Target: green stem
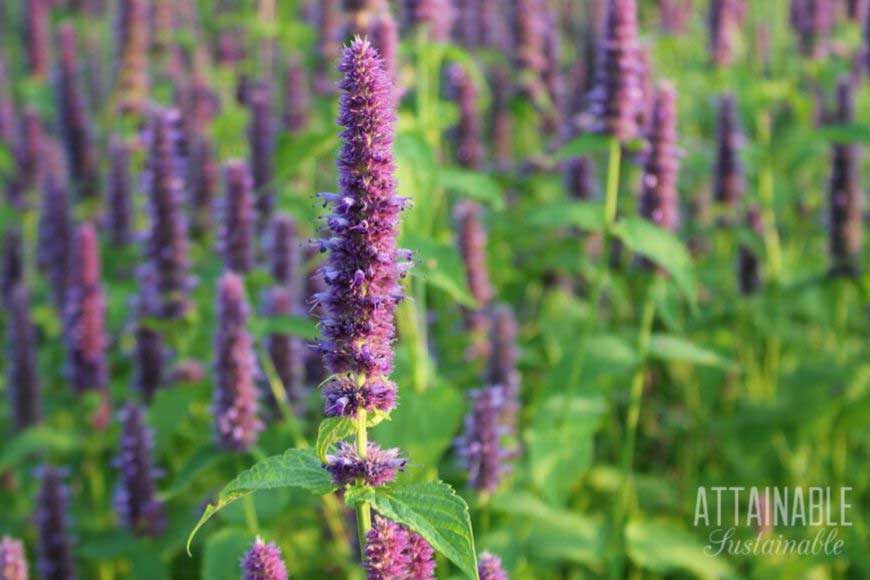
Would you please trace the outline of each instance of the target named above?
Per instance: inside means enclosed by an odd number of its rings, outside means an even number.
[[[259,525],[255,506],[253,500],[253,496],[249,494],[243,498],[243,505],[246,524],[249,532],[256,534],[259,532]]]
[[[358,530],[358,537],[361,556],[365,554],[366,535],[371,527],[371,508],[368,502],[364,501],[360,501],[356,506],[356,511]],[[358,455],[363,459],[366,457],[368,440],[367,433],[367,413],[365,409],[361,409],[358,413],[356,420],[357,426],[356,439]]]
[[[609,156],[606,193],[605,198],[605,231],[608,235],[612,226],[615,221],[618,204],[618,193],[620,173],[621,155],[621,144],[618,138],[612,136],[609,141]]]

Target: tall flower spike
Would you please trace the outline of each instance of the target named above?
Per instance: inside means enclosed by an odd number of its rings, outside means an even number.
[[[509,26],[503,6],[502,0],[479,0],[480,3],[479,10],[480,41],[481,45],[487,48],[508,54],[510,50],[511,40],[509,32]]]
[[[67,514],[68,490],[62,482],[60,473],[52,467],[42,467],[41,486],[37,497],[35,519],[38,535],[38,554],[37,567],[39,578],[47,580],[75,580],[76,576],[73,563],[71,540],[68,528]]]
[[[456,17],[454,28],[454,37],[461,45],[467,49],[474,49],[481,45],[483,8],[481,0],[454,0],[454,6]]]
[[[218,328],[215,338],[215,372],[216,380],[213,403],[215,433],[220,446],[229,451],[244,451],[254,444],[263,425],[257,417],[258,407],[258,393],[255,381],[255,361],[251,338],[246,328],[248,309],[242,279],[231,271],[221,277],[218,283],[217,302]]]
[[[494,491],[510,468],[508,461],[515,456],[516,450],[508,446],[505,440],[513,436],[513,418],[516,413],[515,403],[511,400],[503,385],[494,385],[470,391],[471,410],[466,416],[464,433],[456,440],[456,449],[462,465],[468,471],[469,483],[472,488],[485,493]]]
[[[454,18],[452,3],[448,0],[405,0],[404,7],[404,12],[406,19],[406,28],[414,28],[423,29],[430,40],[434,42],[445,42],[449,40]]]
[[[301,338],[281,333],[270,333],[266,339],[266,349],[277,374],[284,388],[288,401],[296,407],[304,401],[305,366],[305,358],[309,349]],[[286,286],[277,286],[267,290],[263,297],[263,312],[267,317],[293,315],[301,314],[301,308],[297,296]],[[272,407],[276,407],[276,402],[270,390],[267,394],[267,399]]]
[[[679,220],[679,204],[677,186],[680,153],[677,142],[677,131],[676,92],[672,85],[663,82],[657,89],[655,103],[652,116],[648,150],[644,167],[639,204],[639,211],[642,216],[659,226],[670,231],[676,231]]]
[[[736,9],[736,0],[710,0],[708,18],[709,52],[711,61],[717,66],[727,66],[733,60],[734,40],[738,25]]]
[[[485,360],[490,355],[490,346],[488,337],[490,324],[487,310],[493,297],[493,290],[489,279],[486,256],[486,232],[481,221],[481,207],[474,201],[463,201],[456,205],[454,213],[457,222],[459,251],[465,266],[468,286],[471,294],[477,303],[477,307],[464,312],[466,328],[471,332],[471,344],[468,355],[472,358]]]
[[[137,115],[142,114],[148,100],[149,84],[148,67],[149,25],[149,7],[148,0],[119,0],[116,28],[117,34],[115,41],[116,51],[116,82],[119,101],[118,106],[121,112]]]
[[[23,283],[19,283],[12,290],[7,305],[7,332],[9,348],[7,363],[6,385],[10,398],[10,408],[12,415],[12,422],[17,432],[38,423],[41,418],[41,404],[40,383],[38,373],[36,335],[30,315],[30,305],[27,287]]]
[[[660,27],[664,33],[671,35],[681,35],[685,30],[687,24],[692,13],[692,0],[657,0],[659,12],[659,17]]]
[[[317,17],[317,57],[315,67],[315,88],[319,94],[329,94],[333,92],[334,86],[330,79],[330,72],[333,68],[341,52],[342,18],[343,14],[340,9],[340,0],[324,0],[319,3]]]
[[[520,73],[520,88],[525,94],[534,99],[539,98],[545,89],[542,83],[542,78],[545,73],[547,65],[546,45],[547,39],[547,24],[544,18],[544,12],[539,0],[516,0],[514,16],[514,62],[517,69]]]
[[[107,386],[107,371],[105,355],[105,299],[101,282],[99,248],[96,230],[92,224],[86,223],[79,227],[75,233],[64,317],[67,348],[69,377],[74,390],[78,392],[89,390],[105,390]]]
[[[281,552],[277,545],[273,543],[265,543],[258,535],[253,544],[243,558],[241,567],[243,580],[287,580],[288,576]]]
[[[396,249],[399,214],[406,201],[397,196],[394,175],[395,167],[392,150],[395,116],[393,90],[380,58],[368,41],[357,38],[345,50],[338,69],[345,76],[339,86],[342,91],[338,122],[345,128],[341,135],[343,143],[338,158],[339,194],[324,196],[332,205],[332,212],[327,221],[331,236],[322,242],[322,249],[330,252],[322,271],[327,290],[315,298],[325,310],[319,347],[328,371],[335,376],[324,388],[327,415],[353,416],[359,408],[388,412],[395,406],[396,388],[389,378],[393,365],[394,315],[396,306],[403,296],[399,280],[409,265],[406,254]]]
[[[38,229],[38,243],[37,258],[40,269],[48,279],[55,304],[59,311],[63,310],[67,281],[67,272],[69,264],[73,232],[70,203],[67,188],[62,176],[63,172],[61,156],[56,146],[49,146],[46,150],[46,165],[42,181],[42,201]]]
[[[2,256],[0,260],[0,296],[2,296],[2,304],[7,308],[16,287],[24,282],[24,265],[22,251],[22,240],[20,227],[11,226],[3,233]]]
[[[638,59],[637,22],[636,0],[608,0],[607,9],[603,30],[599,36],[595,64],[595,80],[589,98],[588,114],[590,127],[595,132],[610,135],[624,141],[635,137],[638,131],[636,113],[641,96]]]
[[[273,218],[267,242],[268,252],[271,258],[271,273],[274,280],[279,284],[289,289],[294,297],[300,296],[302,275],[302,260],[295,222],[291,216],[285,213],[279,213]]]
[[[364,562],[368,580],[389,580],[406,577],[411,560],[408,549],[409,533],[405,527],[380,516],[376,514],[371,529],[367,532]]]
[[[40,79],[44,79],[48,76],[50,56],[50,23],[49,18],[50,0],[25,0],[23,13],[24,21],[23,27],[28,68],[31,75]]]
[[[110,166],[109,173],[107,199],[108,205],[106,216],[109,239],[114,247],[125,247],[133,241],[133,206],[132,187],[130,173],[130,148],[119,136],[113,136],[110,141],[109,148],[109,160]]]
[[[594,169],[592,160],[587,156],[582,156],[568,160],[566,171],[566,179],[569,192],[572,198],[581,201],[590,201],[594,196],[595,191],[594,178]]]
[[[85,197],[99,197],[99,187],[98,160],[91,133],[91,125],[86,106],[86,102],[80,83],[75,30],[71,23],[63,23],[58,29],[58,41],[57,88],[56,92],[59,130],[64,145],[71,177],[78,195]]]
[[[512,117],[510,107],[510,72],[506,66],[500,65],[494,65],[490,77],[490,81],[492,98],[489,122],[489,135],[492,146],[492,155],[496,168],[502,171],[509,171],[513,161],[512,138]]]
[[[853,275],[858,272],[859,256],[862,243],[862,191],[860,178],[861,150],[856,144],[834,144],[833,148],[829,189],[829,248],[832,264],[831,272],[835,275]],[[854,89],[849,79],[845,77],[840,79],[837,89],[837,101],[836,122],[844,124],[854,122]]]
[[[151,453],[152,449],[152,435],[145,422],[144,414],[141,408],[129,403],[120,413],[121,431],[118,454],[115,463],[119,476],[114,498],[115,507],[124,525],[137,535],[155,537],[161,534],[165,526],[165,511],[163,503],[157,499],[154,481],[156,473],[152,467]]]
[[[759,258],[750,245],[740,244],[738,255],[738,282],[740,293],[746,296],[756,293],[761,286],[761,266]],[[763,235],[763,224],[761,214],[757,206],[751,205],[747,210],[745,216],[746,227],[754,234],[758,236]]]
[[[144,250],[146,261],[140,269],[141,286],[152,290],[149,296],[145,296],[151,314],[163,318],[178,318],[185,314],[189,306],[187,294],[192,283],[189,272],[187,224],[183,210],[183,185],[178,146],[178,131],[179,113],[174,109],[156,111],[151,119],[149,151],[146,173],[150,222]]]
[[[407,460],[401,457],[399,448],[382,449],[375,443],[369,442],[367,446],[367,453],[365,458],[360,457],[354,444],[342,440],[337,446],[335,454],[327,455],[325,467],[330,473],[336,486],[344,486],[359,482],[371,487],[379,487],[391,482],[395,479],[397,472],[404,470]]]
[[[16,146],[14,150],[15,164],[15,174],[9,188],[14,192],[10,197],[11,204],[24,205],[26,201],[25,195],[39,183],[42,159],[42,152],[45,141],[43,125],[38,111],[32,107],[26,107],[23,111],[20,126],[20,131],[18,137],[15,141]]]
[[[27,580],[28,576],[28,568],[26,556],[22,542],[9,536],[4,535],[0,540],[0,579],[5,580]]]
[[[284,129],[290,133],[296,135],[303,133],[308,127],[310,120],[311,99],[308,75],[303,62],[298,58],[294,58],[287,67],[284,82],[284,100],[283,121]]]
[[[254,264],[254,240],[255,212],[252,188],[253,181],[246,164],[240,160],[231,160],[225,164],[225,191],[220,246],[225,266],[234,272],[245,273],[251,270]]]
[[[448,69],[448,73],[455,100],[459,109],[459,120],[455,129],[456,151],[457,161],[464,167],[472,169],[480,169],[483,164],[485,153],[482,141],[481,119],[477,101],[477,89],[467,72],[458,64],[454,64]]]
[[[478,559],[478,573],[481,580],[510,580],[504,569],[500,558],[488,552],[483,552]]]
[[[520,383],[520,377],[517,366],[518,362],[517,336],[518,332],[517,323],[511,307],[505,304],[501,304],[494,309],[492,316],[492,354],[490,362],[490,383],[504,386],[511,398],[515,400],[519,393]]]
[[[6,56],[4,52],[0,49],[0,143],[5,144],[8,149],[14,150],[16,142],[17,125],[15,104],[11,96],[9,89],[11,85]]]
[[[717,132],[717,152],[714,170],[714,198],[718,203],[723,204],[732,215],[742,200],[745,188],[743,166],[740,155],[743,143],[743,138],[735,100],[731,94],[725,94],[719,100],[719,114]]]
[[[201,134],[197,134],[190,145],[190,156],[188,160],[188,173],[192,202],[192,209],[191,234],[197,238],[202,238],[212,229],[213,221],[213,205],[219,189],[220,177],[220,172],[215,152],[209,137]]]
[[[163,385],[166,362],[166,356],[163,338],[159,331],[149,327],[140,320],[137,324],[135,332],[134,363],[134,384],[146,403],[150,403],[159,388]]]
[[[253,84],[247,92],[247,104],[251,112],[248,130],[248,139],[250,150],[250,158],[251,172],[256,193],[256,201],[259,229],[265,228],[271,217],[274,204],[273,170],[274,156],[274,121],[273,117],[271,87],[267,82]]]
[[[835,11],[831,0],[792,0],[790,8],[790,22],[798,37],[800,50],[803,55],[812,59],[822,59],[827,52],[828,39],[834,24],[834,15]]]

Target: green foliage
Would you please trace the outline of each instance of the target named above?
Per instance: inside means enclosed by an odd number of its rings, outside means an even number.
[[[449,559],[468,577],[478,580],[476,549],[467,504],[448,484],[438,481],[424,483],[389,486],[378,488],[355,488],[348,491],[344,499],[352,506],[361,501],[369,502],[376,511],[386,517],[402,524],[421,535],[437,551]]]

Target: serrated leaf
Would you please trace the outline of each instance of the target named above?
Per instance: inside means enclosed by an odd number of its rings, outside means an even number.
[[[695,304],[695,279],[691,257],[684,244],[673,234],[640,217],[631,216],[621,219],[616,223],[613,229],[615,235],[620,238],[629,249],[650,259],[668,271],[676,284],[691,303]]]
[[[650,339],[649,352],[650,356],[664,360],[687,362],[702,366],[723,367],[731,366],[731,362],[714,352],[699,346],[682,337],[665,334],[653,334]]]
[[[589,232],[595,232],[604,230],[604,207],[602,202],[565,202],[557,204],[550,204],[533,213],[530,217],[530,221],[533,225],[551,228],[556,227],[575,226]]]
[[[27,429],[15,436],[12,440],[5,444],[0,457],[0,472],[4,472],[18,462],[33,454],[46,452],[59,453],[67,453],[73,451],[79,447],[79,438],[73,433],[42,425],[38,425]]]
[[[567,143],[556,152],[555,156],[557,160],[566,160],[602,151],[607,151],[609,146],[609,137],[605,135],[588,133],[578,136]]]
[[[455,564],[468,577],[478,580],[477,561],[472,528],[467,504],[448,484],[438,481],[423,483],[381,487],[376,489],[366,488],[351,488],[345,497],[348,504],[355,504],[361,501],[368,501],[376,511],[389,519],[402,524],[421,535],[435,549]]]
[[[626,527],[627,549],[629,556],[638,566],[660,574],[667,574],[676,570],[683,570],[691,572],[699,578],[717,579],[731,576],[733,572],[726,560],[706,554],[703,545],[694,537],[687,532],[670,524],[661,522],[631,521]]]
[[[439,184],[446,189],[454,192],[463,197],[484,203],[498,211],[504,208],[503,190],[496,180],[484,173],[458,168],[451,168],[437,172]]]
[[[328,449],[335,443],[352,435],[355,431],[355,426],[352,420],[346,417],[327,417],[322,420],[318,428],[318,433],[315,448],[316,455],[321,462],[325,462]]]
[[[250,322],[251,331],[256,337],[261,338],[271,334],[283,334],[302,338],[308,340],[314,340],[319,336],[319,332],[316,322],[307,317],[299,315],[281,315],[265,317],[263,316],[251,317]]]
[[[187,539],[187,550],[190,554],[190,545],[196,533],[209,519],[226,506],[257,491],[289,487],[297,487],[318,495],[329,493],[335,489],[330,477],[312,451],[291,449],[280,455],[273,456],[265,459],[239,474],[221,490],[216,503],[207,505],[201,517]]]

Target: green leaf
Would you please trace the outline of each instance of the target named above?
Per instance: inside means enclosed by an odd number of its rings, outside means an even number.
[[[437,172],[438,179],[441,186],[466,198],[478,201],[486,204],[498,211],[502,210],[505,206],[502,189],[498,182],[490,176],[480,172],[457,168],[450,168]]]
[[[671,274],[676,284],[691,303],[695,304],[695,279],[691,257],[683,243],[673,234],[640,217],[633,216],[621,219],[614,225],[614,232],[630,250],[643,255],[660,265]]]
[[[573,562],[595,567],[601,565],[606,546],[604,530],[600,520],[589,516],[551,507],[532,494],[519,492],[500,494],[492,498],[492,510],[528,519],[532,522],[533,526],[528,536],[529,547],[535,557],[545,560]]]
[[[699,541],[685,531],[670,524],[662,522],[632,521],[626,526],[627,550],[630,558],[639,566],[659,574],[668,574],[678,570],[688,571],[700,578],[718,579],[733,575],[733,571],[725,560],[707,554]]]
[[[321,462],[325,462],[328,449],[335,443],[352,435],[355,431],[355,426],[353,421],[346,417],[327,417],[322,420],[319,426],[317,438],[315,447],[316,455]]]
[[[435,549],[455,564],[468,577],[479,580],[473,534],[467,504],[448,484],[438,481],[424,483],[370,488],[354,488],[349,490],[345,497],[348,504],[355,504],[361,501],[368,501],[376,511],[389,519],[402,524],[421,535]]]
[[[834,124],[821,127],[818,131],[822,139],[839,144],[861,144],[870,145],[870,125],[866,124],[853,123],[849,124]]]
[[[287,133],[280,135],[277,141],[275,156],[276,180],[286,179],[295,174],[304,161],[318,158],[327,154],[334,150],[338,144],[338,138],[336,132],[330,127],[328,131],[320,133],[311,132],[298,136],[291,135]]]
[[[299,337],[308,340],[314,340],[319,336],[319,332],[316,322],[306,316],[296,315],[281,315],[265,317],[261,316],[251,317],[250,322],[251,331],[256,337],[261,338],[271,334],[282,334]]]
[[[609,137],[605,135],[587,133],[574,138],[558,150],[555,155],[556,160],[566,160],[596,152],[607,151],[609,146]]]
[[[202,562],[202,578],[210,580],[239,580],[239,564],[245,553],[250,547],[254,539],[251,533],[237,528],[228,528],[217,531],[206,540]]]
[[[714,352],[701,347],[685,339],[678,336],[657,333],[652,335],[650,340],[649,351],[650,356],[663,360],[687,362],[702,366],[720,367],[725,368],[731,366],[733,363]]]
[[[600,426],[600,418],[607,409],[603,397],[588,397],[553,395],[546,400],[535,415],[535,419],[524,435],[530,464],[532,481],[542,493],[554,502],[562,502],[579,479],[592,464],[594,448],[594,436]]]
[[[17,435],[5,445],[0,456],[0,473],[4,472],[19,462],[36,453],[68,453],[75,450],[79,447],[79,438],[73,433],[56,429],[48,426],[38,425],[27,429]]]
[[[465,270],[457,249],[452,244],[440,242],[414,235],[409,234],[403,237],[403,245],[414,251],[415,266],[411,271],[412,276],[417,276],[422,278],[429,284],[445,292],[452,298],[461,304],[472,308],[476,307],[476,302],[468,290]]]
[[[335,489],[330,477],[312,451],[291,449],[280,455],[269,457],[240,473],[222,489],[215,504],[207,505],[201,517],[188,537],[187,550],[190,554],[190,545],[196,533],[209,519],[226,506],[257,491],[289,487],[297,487],[318,495],[329,493]]]
[[[533,225],[550,228],[570,226],[575,226],[590,232],[597,232],[604,230],[604,207],[602,202],[564,202],[555,204],[549,204],[537,211],[533,212],[529,219]]]
[[[445,384],[431,386],[420,393],[408,388],[401,394],[401,411],[393,414],[390,421],[379,426],[377,432],[377,439],[383,446],[390,447],[394,446],[401,447],[408,457],[413,458],[415,465],[427,466],[436,465],[449,446],[461,423],[465,407],[463,395],[455,389]]]

